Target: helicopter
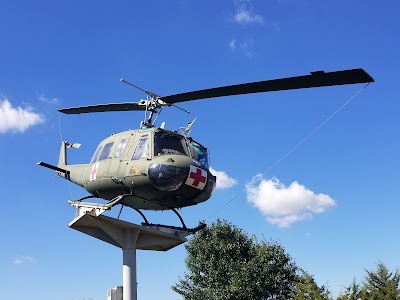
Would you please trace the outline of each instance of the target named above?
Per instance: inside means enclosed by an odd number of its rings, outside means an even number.
[[[147,95],[147,99],[136,102],[112,103],[59,109],[59,112],[66,114],[78,114],[115,111],[145,111],[145,118],[138,129],[113,134],[100,142],[89,163],[69,165],[67,161],[67,148],[79,148],[80,144],[62,141],[58,162],[56,166],[43,162],[37,162],[38,165],[54,170],[57,175],[84,188],[90,195],[74,201],[69,201],[71,205],[82,206],[95,209],[100,207],[105,211],[119,204],[136,210],[144,219],[142,225],[184,229],[193,234],[206,226],[203,222],[194,228],[187,228],[177,209],[198,204],[207,201],[211,196],[216,186],[216,177],[209,171],[209,152],[207,148],[189,136],[194,120],[178,130],[166,130],[164,122],[158,128],[155,123],[163,108],[172,106],[188,112],[175,104],[181,102],[228,96],[287,90],[374,82],[373,78],[363,68],[330,72],[318,71],[312,72],[308,75],[268,80],[206,89],[166,96],[160,96],[121,79],[121,81],[142,91]],[[142,210],[172,210],[179,218],[183,227],[154,224],[148,222]],[[96,203],[82,202],[90,198],[106,199],[106,203]]]

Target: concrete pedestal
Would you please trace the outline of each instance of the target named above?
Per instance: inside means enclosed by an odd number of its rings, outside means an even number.
[[[69,227],[113,245],[122,249],[123,253],[123,300],[137,300],[136,262],[136,250],[147,250],[166,251],[185,242],[188,232],[175,229],[163,228],[151,228],[131,223],[117,219],[101,215],[97,216],[88,212],[78,216],[69,224]]]

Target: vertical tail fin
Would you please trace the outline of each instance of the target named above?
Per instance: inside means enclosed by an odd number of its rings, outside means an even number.
[[[71,144],[66,141],[63,141],[61,145],[59,157],[58,167],[62,167],[67,165],[67,148],[75,148],[79,149],[81,145],[77,143]]]

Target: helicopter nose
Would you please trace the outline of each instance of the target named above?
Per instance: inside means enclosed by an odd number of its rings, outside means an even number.
[[[188,172],[188,167],[179,167],[171,165],[159,164],[150,164],[148,171],[148,175],[151,182],[156,188],[160,190],[169,192],[177,190],[183,183],[186,180]]]

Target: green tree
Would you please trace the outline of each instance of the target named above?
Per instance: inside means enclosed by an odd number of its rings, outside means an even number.
[[[356,283],[355,278],[350,285],[351,286],[346,287],[344,292],[343,292],[338,296],[337,300],[361,300],[366,299],[366,294],[365,288],[361,287],[360,285]]]
[[[325,286],[319,287],[315,281],[312,275],[308,274],[305,270],[301,270],[297,280],[296,289],[292,296],[294,300],[327,300],[331,299],[329,290]]]
[[[276,243],[263,241],[259,243],[254,237],[250,237],[240,229],[226,221],[218,221],[199,232],[185,245],[188,255],[185,261],[188,270],[183,279],[179,279],[179,282],[171,287],[174,291],[183,296],[185,300],[194,299],[198,300],[209,299],[227,300],[232,299],[242,300],[253,299],[267,300],[274,299],[289,299],[295,288],[297,267],[289,255],[285,253],[284,248]]]
[[[400,300],[400,291],[399,287],[400,279],[400,274],[397,269],[394,273],[389,271],[385,264],[379,262],[375,271],[366,271],[367,274],[365,280],[364,284],[365,294],[365,299],[372,300]]]
[[[400,280],[400,274],[397,269],[394,273],[389,271],[385,264],[379,262],[375,270],[371,271],[366,270],[366,275],[364,281],[361,285],[357,284],[354,279],[350,286],[346,287],[345,291],[340,294],[337,300],[400,300],[400,290],[399,286]]]

